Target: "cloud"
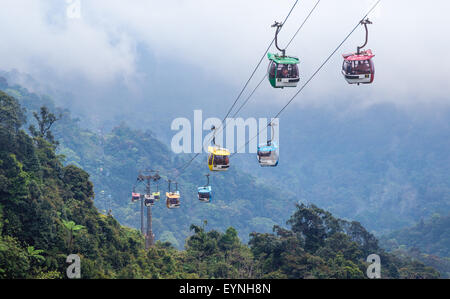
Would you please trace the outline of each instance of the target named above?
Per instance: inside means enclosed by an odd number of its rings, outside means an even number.
[[[2,43],[0,50],[0,67],[4,69],[15,68],[36,75],[43,75],[50,73],[54,76],[69,76],[74,74],[99,83],[112,80],[118,76],[125,77],[134,74],[135,62],[134,43],[125,32],[115,32],[90,24],[86,18],[76,19],[67,19],[65,2],[15,0],[13,1],[2,1],[2,8],[0,12],[0,23]]]
[[[189,67],[210,74],[211,81],[229,84],[239,90],[260,58],[275,33],[270,26],[275,20],[282,21],[294,2],[290,0],[262,0],[244,1],[234,0],[158,1],[136,0],[127,2],[116,0],[81,1],[81,19],[67,19],[65,1],[45,1],[3,0],[0,14],[1,54],[0,68],[15,68],[35,74],[45,72],[61,77],[77,75],[99,83],[117,80],[132,81],[141,62],[136,50],[136,45],[145,45],[148,52],[156,61],[172,61],[184,66],[179,69],[189,73]],[[304,91],[296,103],[310,105],[322,105],[345,98],[358,100],[362,106],[384,101],[405,105],[416,103],[448,103],[450,66],[448,29],[450,22],[446,15],[450,4],[443,0],[433,1],[433,10],[425,10],[422,2],[415,0],[382,1],[380,7],[370,16],[374,22],[370,27],[369,47],[375,52],[376,77],[374,84],[369,86],[348,86],[340,73],[342,58],[340,54],[354,51],[364,40],[364,31],[362,27],[355,32]],[[306,80],[355,25],[375,1],[346,0],[342,1],[323,1],[288,50],[288,54],[300,57],[301,84]],[[301,0],[280,35],[280,44],[286,44],[317,0]],[[294,90],[273,90],[266,83],[257,94],[261,102],[283,104],[294,94]],[[267,66],[265,59],[250,88],[263,76]],[[157,63],[154,68],[142,71],[150,73],[158,72],[163,65]]]
[[[170,58],[201,67],[213,77],[235,85],[238,89],[248,77],[273,36],[273,29],[269,27],[275,20],[282,21],[294,1],[259,0],[255,1],[135,1],[129,6],[118,0],[108,1],[92,1],[92,11],[104,10],[105,14],[113,17],[104,22],[110,26],[124,24],[135,38],[145,42],[152,50],[158,59],[164,60]],[[450,28],[450,21],[445,15],[450,6],[446,0],[433,1],[433,10],[424,11],[422,1],[399,0],[395,1],[383,1],[369,17],[375,22],[370,28],[369,47],[375,51],[376,81],[372,86],[350,86],[345,83],[340,72],[342,61],[341,54],[353,51],[364,41],[364,31],[362,27],[355,32],[311,83],[302,96],[302,101],[311,104],[322,104],[340,98],[360,98],[363,105],[383,101],[394,102],[400,105],[412,103],[447,102],[450,86],[447,82],[450,74],[449,39],[444,28]],[[302,83],[306,80],[350,31],[376,0],[346,0],[345,4],[341,1],[323,1],[293,43],[288,52],[301,58]],[[317,0],[300,1],[280,35],[280,44],[286,44]],[[264,85],[265,101],[285,103],[293,93],[288,91],[282,93]],[[261,78],[266,70],[266,60],[254,80]]]

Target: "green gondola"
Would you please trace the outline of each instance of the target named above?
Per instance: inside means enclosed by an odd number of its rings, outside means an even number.
[[[283,24],[276,22],[272,27],[276,27],[275,40],[275,45],[277,49],[281,52],[281,55],[276,54],[268,53],[268,57],[270,61],[268,69],[268,76],[270,84],[275,88],[296,87],[300,79],[298,65],[300,62],[298,58],[285,55],[286,49],[281,49],[278,45],[278,34],[281,29]]]
[[[283,56],[275,55],[277,54],[268,53],[268,57],[270,61],[268,72],[268,76],[270,84],[275,88],[296,87],[300,79],[299,74],[298,64],[300,63],[299,59],[295,57]]]

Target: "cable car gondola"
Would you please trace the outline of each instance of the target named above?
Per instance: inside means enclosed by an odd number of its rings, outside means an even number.
[[[208,164],[210,171],[225,171],[229,169],[230,163],[229,156],[230,158],[230,152],[227,148],[222,148],[215,143],[215,134],[213,137],[213,146],[209,146],[208,149],[209,154],[208,159]],[[211,130],[215,131],[217,129],[213,126]]]
[[[218,147],[213,147],[209,146],[208,149],[209,154],[208,161],[208,165],[210,170],[213,171],[224,171],[228,170],[230,162],[229,161],[230,152],[227,149]]]
[[[178,186],[176,182],[176,191],[172,192],[171,191],[171,182],[169,179],[169,192],[166,192],[166,205],[168,209],[172,209],[179,208],[180,206],[180,194],[178,190]]]
[[[349,84],[370,84],[373,82],[375,73],[374,62],[373,64],[372,58],[375,56],[370,49],[366,50],[361,50],[366,46],[368,42],[368,30],[367,25],[373,23],[369,19],[361,20],[361,25],[364,25],[366,32],[366,39],[364,45],[357,47],[357,52],[350,54],[343,54],[344,61],[342,68],[342,73],[344,77]]]
[[[153,192],[151,196],[152,196],[155,201],[159,201],[160,199],[160,192]]]
[[[153,178],[154,182],[156,182],[156,192],[152,192],[151,195],[152,199],[156,202],[160,200],[160,196],[159,185],[158,181],[162,178],[159,175],[158,171],[156,171],[156,173],[154,177]]]
[[[206,175],[207,179],[207,185],[200,187],[198,187],[198,199],[202,202],[211,202],[212,198],[212,189],[209,183],[209,180],[210,174]]]
[[[274,128],[275,124],[270,123],[269,125],[272,129],[272,132],[271,139],[266,142],[268,143],[259,144],[258,146],[257,153],[258,161],[261,167],[274,167],[278,166],[279,158],[279,151],[277,143],[273,141],[274,137]]]
[[[146,207],[150,207],[154,206],[155,202],[154,198],[153,196],[149,194],[145,194],[144,197],[144,204]]]
[[[258,147],[258,151],[257,153],[258,157],[258,161],[261,167],[274,167],[278,166],[279,161],[278,146],[275,142],[270,142],[270,141],[266,144],[260,144]]]
[[[140,200],[141,198],[141,194],[139,193],[132,192],[132,197],[131,201],[133,202],[136,202]]]
[[[296,87],[300,79],[298,65],[300,62],[298,58],[285,55],[285,49],[280,49],[278,45],[278,40],[277,36],[283,24],[277,22],[271,27],[277,27],[275,38],[275,43],[276,47],[282,54],[280,55],[276,54],[268,53],[268,58],[270,61],[268,69],[268,76],[270,84],[275,88]]]

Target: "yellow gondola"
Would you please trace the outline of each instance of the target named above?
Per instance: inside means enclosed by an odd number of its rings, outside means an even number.
[[[230,153],[231,152],[227,149],[218,147],[219,146],[209,146],[208,149],[209,155],[208,160],[208,164],[210,171],[225,171],[229,169],[230,163],[229,159]]]
[[[167,208],[172,209],[179,208],[180,206],[180,195],[177,190],[174,192],[166,192],[166,204]]]
[[[176,182],[176,191],[171,192],[171,181],[169,180],[169,190],[170,191],[166,192],[166,205],[168,209],[172,209],[179,208],[180,206],[180,193],[178,190],[178,185]]]
[[[228,149],[220,147],[220,146],[216,144],[216,130],[215,126],[211,126],[211,131],[215,132],[213,134],[212,145],[214,146],[209,146],[208,149],[209,154],[208,159],[208,164],[210,171],[224,171],[228,170],[230,163],[229,159],[230,153]]]
[[[161,194],[160,194],[158,181],[161,179],[161,178],[158,173],[159,172],[157,172],[154,178],[154,180],[156,183],[156,192],[154,192],[151,194],[153,199],[156,201],[159,201],[160,199]]]
[[[159,201],[160,199],[160,192],[154,192],[153,191],[152,196],[155,201]]]

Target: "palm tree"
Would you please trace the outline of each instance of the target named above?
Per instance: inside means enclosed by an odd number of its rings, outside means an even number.
[[[71,250],[73,242],[73,239],[77,231],[79,231],[85,227],[81,225],[77,225],[74,221],[70,221],[62,220],[65,227],[69,232],[69,236],[68,245],[69,250]]]
[[[44,250],[39,250],[34,248],[34,246],[28,246],[27,249],[28,256],[33,260],[42,261],[46,260],[45,259],[41,254],[42,252],[43,254]]]

